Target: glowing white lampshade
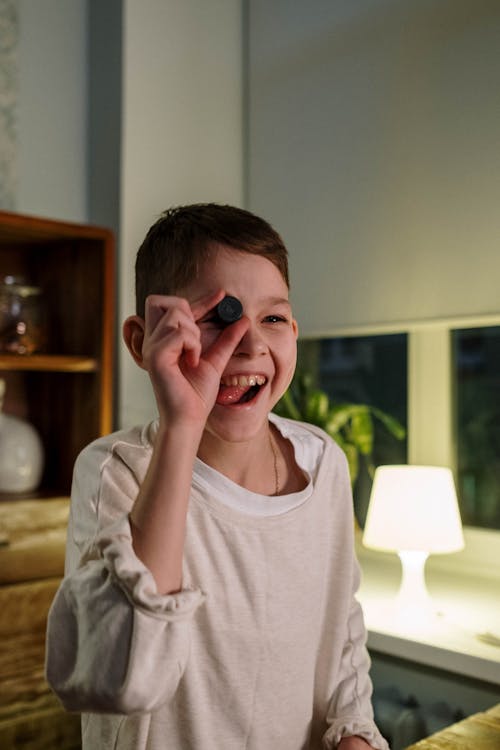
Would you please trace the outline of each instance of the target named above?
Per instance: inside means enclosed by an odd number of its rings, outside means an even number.
[[[414,616],[430,609],[430,601],[425,584],[424,573],[425,562],[429,553],[450,553],[462,549],[464,545],[462,527],[453,477],[451,470],[443,467],[404,465],[392,466],[382,466],[376,469],[362,542],[366,547],[397,552],[401,560],[403,572],[401,586],[398,596],[398,607]]]
[[[410,550],[431,553],[449,553],[463,548],[464,544],[461,522],[452,472],[449,468],[428,466],[399,465],[401,466],[382,466],[376,469],[363,539],[365,546],[388,551]]]

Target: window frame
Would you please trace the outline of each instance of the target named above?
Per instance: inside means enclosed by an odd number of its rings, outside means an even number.
[[[408,459],[410,463],[422,464],[426,463],[448,465],[456,474],[456,440],[453,405],[454,393],[452,331],[459,329],[480,328],[500,325],[500,316],[485,316],[480,318],[465,318],[414,325],[409,330],[408,395]],[[500,531],[471,526],[464,526],[465,549],[461,553],[439,556],[438,566],[455,572],[470,573],[489,577],[500,575]],[[427,418],[432,413],[432,419]]]
[[[424,321],[380,326],[366,326],[315,333],[307,333],[303,339],[318,338],[393,334],[402,332],[408,336],[407,396],[408,432],[408,463],[449,466],[456,473],[456,441],[453,403],[454,397],[452,331],[456,329],[477,328],[500,325],[500,314]],[[500,531],[464,525],[465,549],[459,553],[433,556],[433,565],[453,573],[500,577]]]

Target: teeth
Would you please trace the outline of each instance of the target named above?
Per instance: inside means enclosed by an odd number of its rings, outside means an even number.
[[[257,385],[264,385],[266,381],[266,377],[262,375],[255,375],[235,375],[227,376],[223,377],[221,381],[222,385],[229,386],[251,387]]]

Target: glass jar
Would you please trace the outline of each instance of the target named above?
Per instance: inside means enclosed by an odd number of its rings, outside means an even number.
[[[41,287],[29,285],[23,278],[14,276],[6,276],[0,284],[0,352],[28,355],[43,349],[45,342],[45,326]]]

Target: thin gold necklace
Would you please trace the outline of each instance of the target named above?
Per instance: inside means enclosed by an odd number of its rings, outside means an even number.
[[[274,469],[275,483],[275,490],[274,494],[276,497],[279,493],[279,484],[278,459],[277,453],[271,433],[271,429],[269,429],[269,440],[271,449],[273,456]]]

